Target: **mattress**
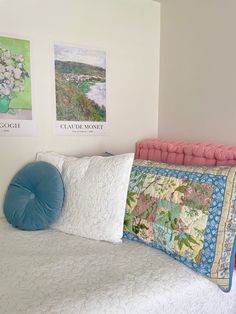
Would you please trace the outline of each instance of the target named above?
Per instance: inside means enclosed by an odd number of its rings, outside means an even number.
[[[62,314],[91,313],[133,313],[204,314],[227,314],[236,314],[236,282],[234,277],[233,287],[230,293],[224,293],[214,284],[195,272],[161,252],[150,248],[142,244],[127,240],[120,244],[113,244],[86,239],[76,236],[69,235],[50,229],[44,231],[26,232],[13,229],[4,219],[0,219],[0,313],[9,314],[27,314],[58,313]]]

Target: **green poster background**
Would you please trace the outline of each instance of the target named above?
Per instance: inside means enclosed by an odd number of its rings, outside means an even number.
[[[3,48],[10,50],[12,54],[22,54],[24,57],[24,64],[25,68],[29,75],[29,78],[26,78],[24,82],[24,90],[25,91],[16,93],[15,97],[11,100],[9,108],[20,109],[32,109],[31,92],[31,82],[30,61],[30,42],[27,40],[17,39],[8,37],[4,37],[0,36],[0,47]]]

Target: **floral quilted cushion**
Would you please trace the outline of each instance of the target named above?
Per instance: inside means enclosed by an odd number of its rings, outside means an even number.
[[[133,166],[129,186],[124,227],[124,238],[141,241],[152,247],[163,250],[170,255],[218,284],[223,291],[228,292],[231,287],[236,247],[235,237],[236,233],[236,167],[199,167],[171,165],[150,161],[136,160]]]

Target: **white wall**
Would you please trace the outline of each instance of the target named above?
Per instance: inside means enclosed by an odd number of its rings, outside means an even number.
[[[236,39],[235,35],[236,25],[236,0],[163,0],[161,11],[161,41],[159,121],[159,136],[163,138],[198,140],[202,140],[220,143],[227,143],[236,144]]]
[[[157,132],[158,89],[159,39],[159,16],[160,12],[159,4],[148,0],[35,0],[0,0],[0,32],[11,35],[18,35],[31,38],[33,54],[32,56],[34,93],[34,105],[37,110],[36,120],[38,128],[37,135],[33,137],[0,137],[0,203],[1,205],[8,182],[17,170],[35,157],[35,152],[43,150],[53,150],[63,153],[80,155],[98,153],[109,151],[116,153],[134,151],[134,145],[137,140],[148,137],[155,137]],[[108,50],[107,96],[109,115],[109,131],[107,136],[59,137],[53,135],[52,124],[52,106],[50,45],[54,41],[99,47]]]

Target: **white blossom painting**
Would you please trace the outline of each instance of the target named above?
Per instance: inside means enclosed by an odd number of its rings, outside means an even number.
[[[28,40],[9,37],[4,36],[0,36],[0,135],[27,135],[31,134],[33,130],[32,119],[32,107],[31,84],[30,48],[30,41]]]

